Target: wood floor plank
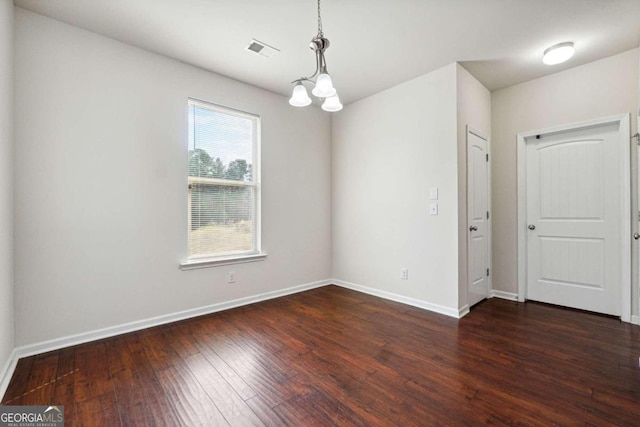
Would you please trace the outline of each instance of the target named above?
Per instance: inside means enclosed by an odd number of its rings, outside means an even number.
[[[163,388],[171,401],[180,424],[184,426],[228,426],[229,424],[215,404],[207,394],[205,390],[189,370],[181,364],[177,364],[176,366],[158,371],[159,378]]]
[[[22,396],[27,390],[28,379],[36,356],[30,356],[32,357],[21,358],[18,362],[13,375],[10,381],[6,392],[2,400],[2,405],[20,405],[22,401]]]
[[[115,427],[123,425],[120,416],[116,397],[114,391],[109,392],[79,401],[74,406],[74,426],[83,427]]]
[[[351,425],[355,426],[470,425],[533,426],[541,425],[640,426],[640,369],[636,366],[640,350],[640,328],[609,317],[534,303],[522,303],[493,299],[479,304],[465,317],[459,320],[334,286],[328,286],[269,301],[123,335],[20,360],[3,399],[4,404],[64,404],[67,425],[235,426],[240,425],[296,426]]]
[[[114,388],[115,394],[120,406],[136,406],[145,407],[146,395],[144,388],[140,386],[140,381],[136,366],[132,359],[129,358],[127,343],[123,340],[111,340],[106,343],[107,358],[110,378]]]
[[[338,425],[355,425],[370,426],[380,424],[381,420],[376,414],[374,410],[362,404],[362,401],[357,394],[352,393],[353,390],[345,390],[337,386],[335,382],[327,380],[327,376],[314,372],[296,376],[292,381],[297,381],[297,388],[301,391],[293,400],[297,406],[304,408],[307,413],[313,414],[314,418],[326,420],[327,423]],[[365,378],[362,383],[366,382]]]
[[[124,356],[124,360],[128,360],[129,367],[135,368],[137,375],[137,383],[138,387],[144,390],[147,407],[151,410],[155,426],[174,426],[179,425],[178,419],[174,409],[173,403],[163,388],[158,377],[161,367],[154,367],[152,362],[148,358],[138,334],[134,333],[123,335],[118,339],[127,345],[121,350]]]
[[[133,371],[129,369],[122,369],[111,375],[111,381],[113,385],[118,405],[122,410],[120,412],[123,425],[148,425],[153,424],[153,414],[152,409],[147,406],[146,394],[144,389],[140,385],[139,377],[137,371]]]
[[[200,351],[197,345],[198,344],[194,339],[191,330],[198,328],[197,319],[192,319],[178,323],[166,329],[167,333],[167,336],[170,340],[171,345],[178,356],[185,358],[191,355],[199,353]]]
[[[186,362],[193,375],[195,376],[203,388],[230,425],[248,425],[259,426],[264,424],[246,403],[213,367],[200,353],[187,357]]]
[[[64,406],[65,423],[68,425],[74,425],[74,386],[75,364],[75,348],[71,347],[60,350],[58,359],[57,374],[53,402],[55,405]]]
[[[146,330],[140,331],[137,334],[140,340],[145,353],[149,361],[156,368],[160,369],[173,366],[174,362],[181,359],[171,344],[172,341],[169,332],[169,328],[165,329],[157,327]]]
[[[262,359],[263,352],[256,352],[253,345],[245,345],[248,341],[231,333],[226,333],[221,329],[215,329],[215,332],[208,330],[201,331],[207,336],[202,338],[202,342],[207,344],[242,380],[273,407],[292,397],[293,393],[286,383],[287,377],[280,375],[277,369],[273,369],[269,358]]]
[[[209,347],[205,345],[201,345],[201,353],[216,370],[231,386],[240,397],[245,401],[256,396],[256,392],[225,362]]]
[[[247,404],[260,419],[266,427],[277,427],[286,425],[284,422],[268,404],[259,396],[254,396],[246,401]]]
[[[106,341],[97,341],[75,347],[75,366],[77,370],[74,375],[74,396],[76,402],[95,398],[101,396],[110,396],[113,392],[113,385],[110,381],[110,376],[106,353]]]
[[[21,401],[21,405],[49,405],[53,404],[53,397],[55,393],[59,352],[51,352],[36,356],[27,383],[26,390]]]

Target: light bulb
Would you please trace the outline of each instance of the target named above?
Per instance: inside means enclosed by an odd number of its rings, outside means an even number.
[[[336,94],[325,99],[325,100],[321,107],[324,110],[330,112],[335,112],[340,111],[343,107],[343,106],[340,102],[338,95]]]
[[[336,90],[333,86],[331,78],[327,73],[321,73],[317,78],[315,87],[312,91],[313,95],[320,98],[327,98],[332,96],[336,94]]]
[[[304,85],[300,82],[294,86],[292,96],[289,101],[290,105],[298,107],[302,107],[310,105],[312,101],[309,97],[306,89]]]

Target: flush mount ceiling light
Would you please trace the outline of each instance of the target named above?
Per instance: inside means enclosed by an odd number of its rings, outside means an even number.
[[[331,43],[323,36],[322,25],[320,10],[320,0],[317,0],[318,22],[318,30],[317,35],[310,41],[310,48],[315,52],[316,60],[316,70],[310,77],[302,77],[293,81],[294,87],[292,96],[289,101],[292,106],[301,107],[307,106],[312,102],[303,83],[309,83],[313,85],[312,94],[319,98],[324,99],[322,106],[323,110],[332,112],[339,111],[343,108],[332,82],[331,78],[328,73],[324,53]]]
[[[561,63],[566,61],[572,57],[575,52],[575,50],[573,42],[563,42],[550,47],[544,51],[543,59],[543,63],[549,65],[553,65]]]

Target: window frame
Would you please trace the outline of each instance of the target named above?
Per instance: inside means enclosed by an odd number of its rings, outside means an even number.
[[[267,255],[262,252],[261,191],[261,116],[256,114],[217,104],[193,98],[188,98],[187,107],[187,120],[189,120],[192,106],[223,114],[249,119],[253,122],[252,149],[251,163],[252,167],[252,181],[237,181],[217,178],[195,177],[190,176],[187,169],[187,252],[186,260],[180,263],[180,269],[185,270],[265,260]],[[248,251],[231,252],[218,255],[206,254],[190,256],[189,251],[189,231],[191,227],[192,215],[191,209],[193,185],[212,185],[232,187],[248,187],[254,189],[254,221],[253,248]],[[187,142],[189,142],[190,135],[187,127]]]

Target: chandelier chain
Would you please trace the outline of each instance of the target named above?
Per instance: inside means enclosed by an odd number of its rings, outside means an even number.
[[[323,35],[322,26],[321,13],[321,9],[320,0],[318,0],[317,3],[318,21],[318,35],[322,36]]]

